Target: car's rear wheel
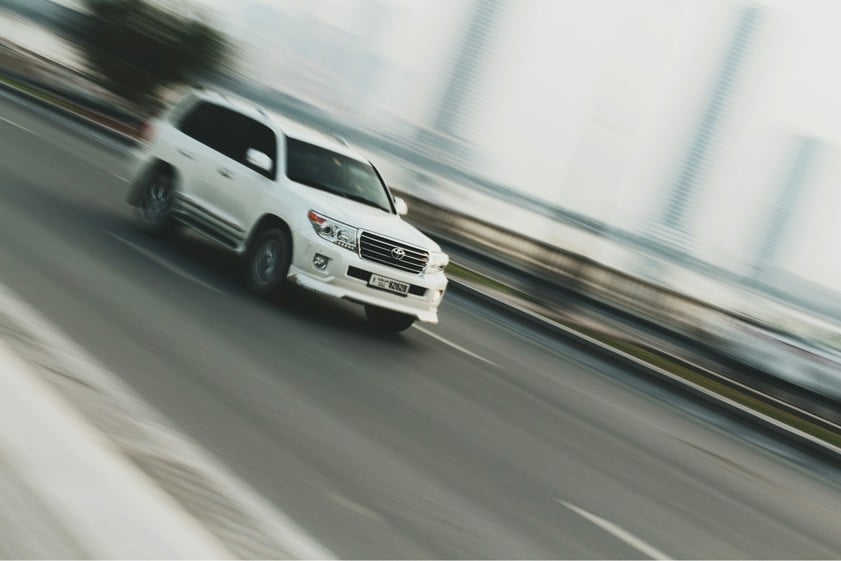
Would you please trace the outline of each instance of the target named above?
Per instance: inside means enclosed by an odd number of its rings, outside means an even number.
[[[278,292],[284,285],[289,268],[291,257],[291,245],[288,233],[280,228],[269,228],[258,234],[251,246],[247,256],[247,285],[252,292],[262,297],[268,297]]]
[[[148,175],[144,181],[145,184],[140,186],[141,195],[138,204],[140,217],[144,224],[151,229],[158,231],[166,230],[172,227],[174,222],[171,214],[175,199],[175,187],[172,173],[164,169],[156,169]]]
[[[413,324],[416,318],[413,316],[366,304],[365,309],[366,316],[371,326],[377,331],[391,333],[398,333],[406,330]]]

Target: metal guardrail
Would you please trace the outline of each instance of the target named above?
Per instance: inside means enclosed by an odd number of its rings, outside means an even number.
[[[539,279],[539,283],[570,291],[607,309],[635,318],[655,327],[677,341],[679,349],[688,344],[715,362],[723,361],[742,371],[740,378],[774,399],[783,399],[793,407],[804,409],[813,400],[815,410],[837,409],[833,404],[841,399],[841,371],[835,377],[837,384],[828,383],[827,376],[814,376],[804,372],[775,372],[756,365],[733,345],[722,346],[723,326],[742,323],[742,318],[732,312],[606,266],[596,261],[489,223],[470,215],[440,208],[408,193],[400,193],[410,206],[408,219],[432,236],[457,247],[467,247],[474,253],[487,255],[485,259],[520,272],[526,278]],[[769,377],[775,378],[774,383],[767,382]],[[841,420],[841,416],[831,415],[834,419]]]
[[[535,275],[588,295],[613,307],[644,317],[650,321],[689,336],[699,336],[699,319],[709,315],[731,315],[728,311],[611,268],[586,257],[522,235],[469,215],[442,208],[402,191],[396,189],[410,206],[409,220],[432,235],[480,250],[504,259],[506,263],[530,275]]]

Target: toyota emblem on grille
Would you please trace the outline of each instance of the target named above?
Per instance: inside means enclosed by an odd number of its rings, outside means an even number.
[[[394,247],[391,251],[391,255],[394,259],[398,260],[402,260],[405,256],[405,250],[402,248],[398,247]]]

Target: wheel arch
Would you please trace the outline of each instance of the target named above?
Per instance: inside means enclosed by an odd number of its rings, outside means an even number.
[[[287,235],[290,253],[293,251],[293,242],[291,229],[286,221],[275,214],[271,213],[265,213],[258,219],[246,238],[245,251],[247,251],[251,248],[252,244],[259,234],[269,228],[276,227],[284,230]]]

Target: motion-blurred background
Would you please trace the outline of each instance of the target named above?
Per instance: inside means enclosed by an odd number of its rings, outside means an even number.
[[[841,15],[837,2],[828,1],[646,0],[635,1],[393,0],[239,0],[156,1],[0,0],[4,67],[11,75],[119,104],[131,102],[129,114],[150,111],[148,102],[190,78],[227,89],[312,124],[337,131],[378,155],[389,183],[413,196],[479,219],[730,312],[831,354],[841,345],[837,327],[841,312],[841,262],[833,250],[841,228],[835,217],[841,199],[838,143],[841,139],[841,81],[833,70],[841,61],[841,48],[833,22]],[[197,52],[181,74],[161,64],[169,56],[146,48],[138,37],[166,33],[155,18],[169,19],[173,52]],[[132,28],[132,17],[150,19],[149,30],[137,23],[135,37],[124,37],[117,52],[100,17]],[[733,342],[743,336],[718,317],[693,321]],[[121,15],[143,5],[154,14]],[[214,37],[187,37],[206,28]]]

